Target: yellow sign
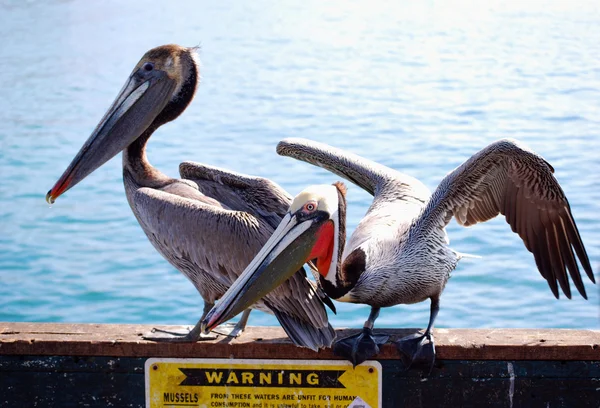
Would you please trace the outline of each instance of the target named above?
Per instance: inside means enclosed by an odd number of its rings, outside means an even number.
[[[319,360],[309,361],[305,360],[219,359],[148,359],[145,365],[146,406],[150,408],[185,407],[213,408],[381,408],[381,384],[382,372],[381,365],[375,361],[368,361],[354,368],[346,361]]]

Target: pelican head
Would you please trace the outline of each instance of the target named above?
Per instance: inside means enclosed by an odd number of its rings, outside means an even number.
[[[322,279],[335,279],[337,267],[341,257],[340,245],[345,243],[345,217],[346,203],[345,196],[346,188],[341,182],[333,185],[321,185],[308,187],[295,197],[288,211],[271,237],[236,281],[203,320],[203,331],[207,333],[221,323],[233,317],[253,304],[291,277],[305,263],[315,260],[316,268]]]
[[[163,124],[173,120],[181,114],[193,98],[198,80],[198,65],[196,59],[196,48],[186,48],[176,45],[165,45],[150,50],[139,61],[115,100],[95,129],[63,174],[46,196],[48,202],[53,203],[59,196],[82,180],[95,170],[142,136],[146,135],[145,141],[154,130]]]

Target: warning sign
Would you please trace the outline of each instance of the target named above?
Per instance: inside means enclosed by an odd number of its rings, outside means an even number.
[[[341,361],[268,360],[188,359],[148,359],[145,365],[146,391],[146,406],[150,408],[177,407],[224,408],[381,408],[381,366],[377,361],[366,362],[354,368],[349,362]]]

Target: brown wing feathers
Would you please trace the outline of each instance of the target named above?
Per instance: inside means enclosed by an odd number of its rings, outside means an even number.
[[[589,260],[570,210],[568,202],[559,184],[552,174],[554,169],[541,157],[509,140],[503,140],[494,143],[482,150],[450,174],[443,180],[428,206],[431,214],[447,219],[447,212],[452,213],[460,224],[466,226],[489,220],[500,213],[504,215],[513,232],[520,236],[526,248],[533,253],[539,271],[547,281],[553,294],[559,298],[558,285],[567,297],[571,298],[569,274],[582,297],[587,298],[575,253],[591,282],[595,281]]]
[[[591,266],[570,211],[568,203],[561,188],[544,161],[532,162],[526,167],[511,165],[510,175],[506,180],[503,204],[500,210],[505,216],[513,231],[519,234],[528,250],[533,253],[538,269],[547,281],[555,297],[559,297],[558,284],[567,297],[571,298],[567,269],[580,295],[587,298],[578,266],[573,253],[573,247],[578,254],[582,267],[590,278],[594,282]],[[520,160],[517,156],[514,160]]]

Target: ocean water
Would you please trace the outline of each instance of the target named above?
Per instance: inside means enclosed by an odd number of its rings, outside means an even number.
[[[122,183],[120,157],[112,160],[50,206],[43,199],[100,119],[145,50],[163,44],[201,45],[202,83],[190,108],[176,121],[158,130],[149,144],[149,158],[155,166],[175,177],[179,161],[194,160],[272,179],[294,195],[309,184],[335,182],[338,178],[323,170],[275,154],[276,143],[284,137],[305,137],[342,147],[421,179],[431,190],[451,170],[492,141],[507,137],[517,138],[545,157],[554,167],[570,203],[598,280],[600,276],[600,7],[596,1],[554,2],[375,1],[258,0],[250,2],[225,1],[131,2],[46,1],[38,2],[0,0],[0,197],[0,321],[17,321],[194,324],[202,311],[202,302],[192,285],[151,247],[127,204]],[[436,327],[533,327],[599,328],[599,286],[586,281],[589,299],[555,300],[530,255],[502,218],[467,229],[452,223],[448,230],[454,249],[483,257],[461,261],[444,293]],[[423,327],[427,324],[429,303],[383,309],[377,327]],[[369,313],[366,306],[337,303],[338,314],[330,317],[335,327],[360,327]],[[348,228],[353,230],[371,202],[370,196],[356,187],[349,186]],[[276,325],[274,317],[255,311],[249,320],[252,325]]]

